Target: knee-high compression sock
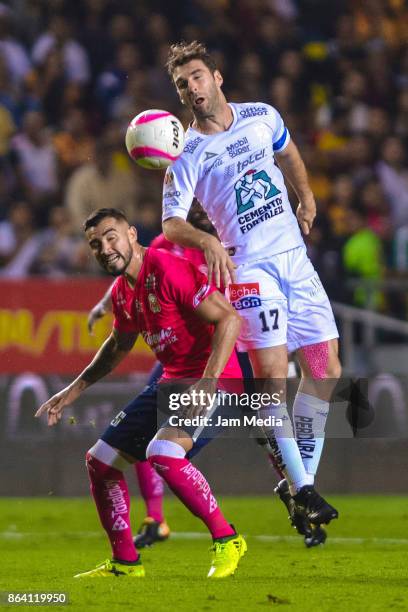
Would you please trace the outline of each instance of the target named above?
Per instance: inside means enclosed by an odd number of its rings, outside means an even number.
[[[279,403],[281,404],[268,406],[259,410],[259,415],[263,419],[265,424],[263,428],[265,434],[268,440],[271,453],[279,471],[283,472],[288,481],[293,496],[303,485],[311,484],[311,478],[307,475],[294,435],[291,421],[287,411],[286,403]],[[264,420],[271,416],[271,424]]]
[[[329,410],[329,402],[299,391],[295,398],[293,409],[293,416],[296,440],[306,472],[314,479],[317,471],[323,449],[326,423]]]
[[[117,560],[130,562],[138,560],[138,554],[134,546],[130,524],[130,502],[128,488],[122,471],[104,463],[94,457],[88,452],[86,456],[86,462],[91,486],[91,490],[101,522],[108,536],[111,543],[113,558]]]
[[[235,534],[234,530],[223,516],[209,485],[202,473],[184,457],[185,451],[179,444],[165,440],[152,440],[147,450],[147,456],[150,463],[160,474],[171,489],[191,512],[205,523],[214,539],[230,536]]]
[[[324,443],[325,428],[329,410],[329,402],[325,399],[321,399],[310,393],[298,391],[293,406],[293,417],[296,439],[306,471],[314,480],[320,460]],[[324,390],[325,385],[324,381],[327,377],[329,365],[329,343],[325,341],[300,348],[304,360],[307,364],[311,377],[318,385],[320,380],[326,397],[327,390]]]
[[[164,488],[162,479],[156,471],[151,466],[148,460],[135,463],[135,470],[137,475],[140,491],[146,506],[146,515],[161,523],[164,519],[163,512],[163,494]]]

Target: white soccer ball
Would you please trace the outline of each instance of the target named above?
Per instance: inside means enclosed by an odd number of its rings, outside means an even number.
[[[170,165],[181,155],[184,145],[184,130],[182,124],[175,116],[168,112],[163,110],[152,109],[144,111],[133,118],[128,127],[126,135],[126,147],[131,158],[138,164],[145,168],[152,169],[165,169]]]

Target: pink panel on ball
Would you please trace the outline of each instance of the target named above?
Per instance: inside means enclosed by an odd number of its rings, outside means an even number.
[[[174,156],[164,151],[151,147],[142,146],[138,146],[133,148],[130,153],[131,157],[134,159],[138,159],[146,157],[159,157],[174,161],[178,158],[178,156]]]
[[[148,115],[144,115],[137,120],[133,125],[138,125],[150,122],[154,120],[162,118],[170,115],[170,113],[168,112],[162,112],[160,113],[156,113]]]

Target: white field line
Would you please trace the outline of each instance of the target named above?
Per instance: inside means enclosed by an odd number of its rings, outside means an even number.
[[[83,538],[100,538],[104,537],[103,531],[56,531],[52,532],[48,531],[42,532],[21,532],[14,530],[4,531],[0,531],[0,539],[7,540],[21,540],[28,538],[43,537],[45,534],[47,538],[58,537]],[[404,538],[381,538],[373,537],[369,538],[363,537],[329,537],[328,543],[339,544],[353,544],[357,545],[364,544],[391,545],[395,545],[408,546],[408,539]],[[298,536],[288,536],[284,535],[280,536],[268,535],[244,535],[249,539],[262,542],[280,543],[285,542],[299,542],[301,538]],[[171,532],[171,539],[188,540],[209,540],[209,534],[201,532]]]

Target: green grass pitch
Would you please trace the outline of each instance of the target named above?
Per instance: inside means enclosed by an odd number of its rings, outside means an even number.
[[[248,550],[234,577],[219,582],[206,579],[210,558],[210,542],[201,523],[187,512],[174,497],[166,498],[165,505],[167,519],[175,536],[142,553],[147,576],[137,580],[118,578],[77,581],[72,578],[73,574],[87,570],[110,556],[107,540],[99,525],[91,499],[66,499],[58,498],[36,499],[0,499],[0,591],[39,592],[67,592],[70,606],[52,606],[53,610],[137,611],[150,612],[170,611],[267,610],[275,609],[322,612],[327,610],[360,611],[408,609],[408,498],[392,496],[329,496],[340,512],[340,519],[329,526],[329,539],[324,547],[308,550],[290,527],[280,502],[270,498],[224,498],[220,500],[224,513],[247,538]],[[133,498],[133,516],[136,526],[142,518],[142,504]],[[33,609],[26,606],[13,607],[20,610]],[[13,609],[3,604],[2,609]]]

